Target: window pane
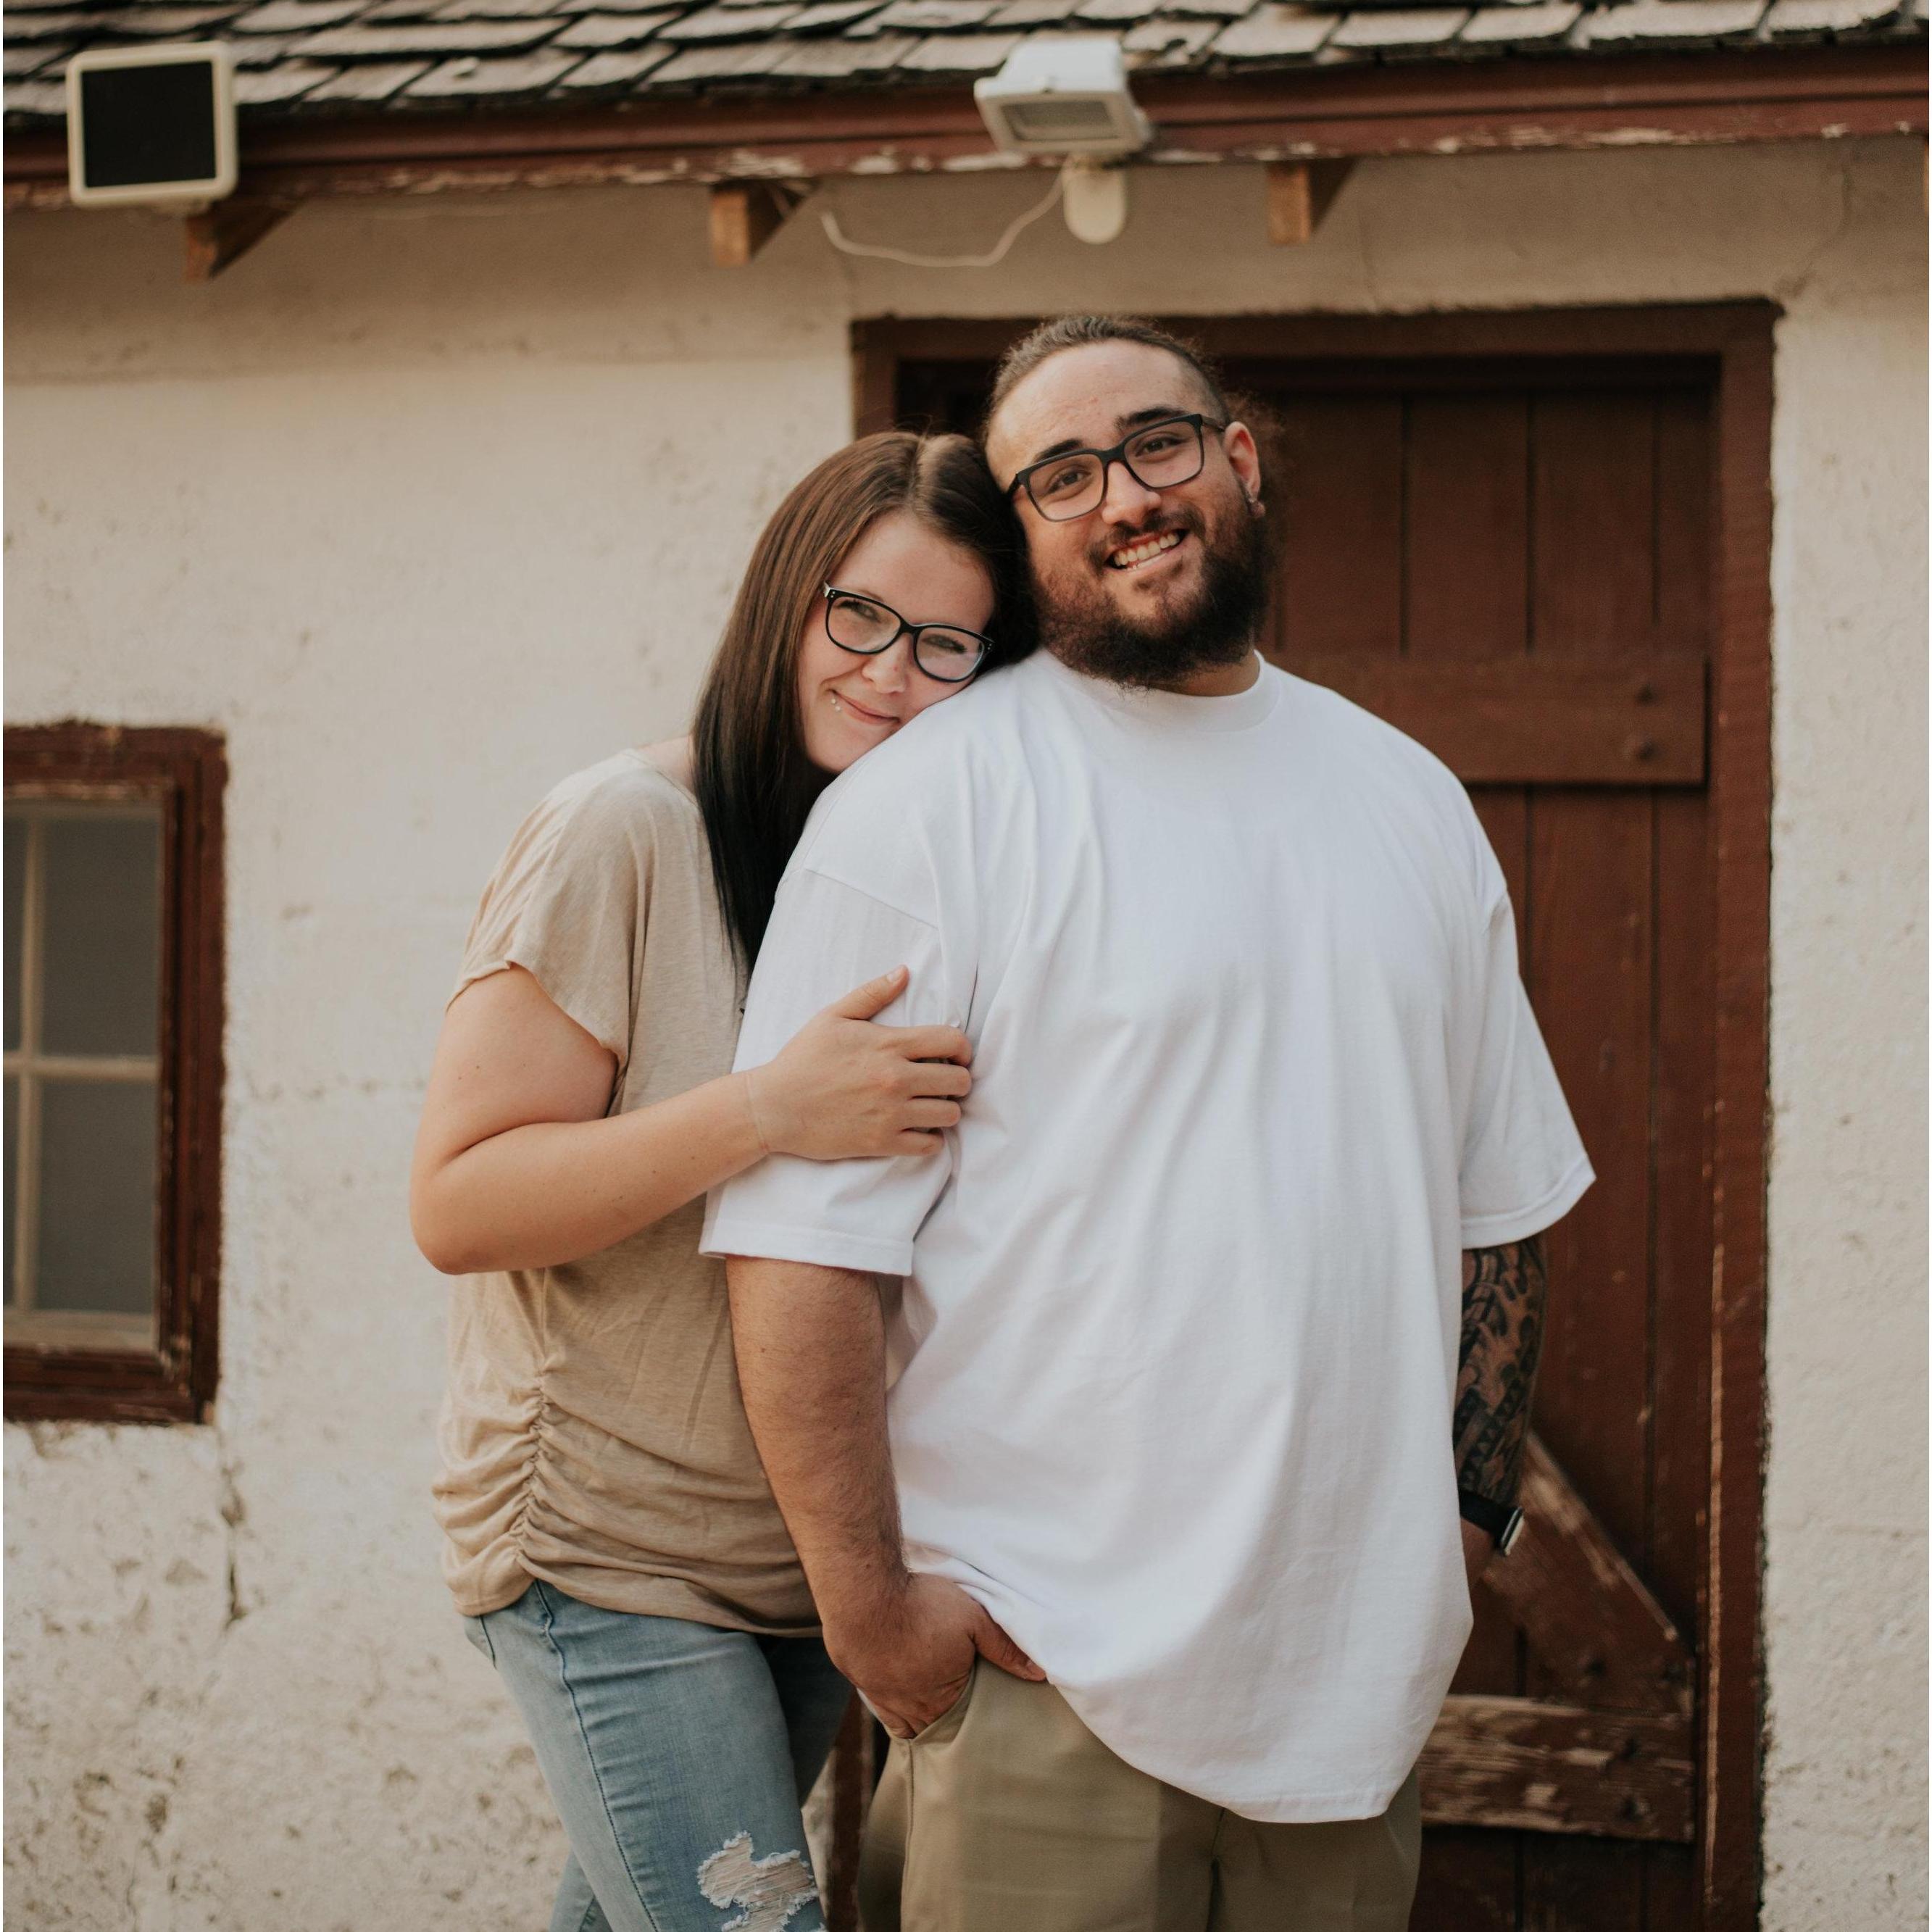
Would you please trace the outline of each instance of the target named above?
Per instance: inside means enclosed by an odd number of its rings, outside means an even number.
[[[15,1214],[20,1081],[10,1076],[4,1079],[4,1222],[5,1299],[10,1304],[17,1299],[14,1264],[15,1242]]]
[[[5,815],[4,855],[5,946],[4,970],[4,1046],[9,1052],[20,1047],[21,1038],[20,998],[20,967],[24,914],[24,890],[28,824],[24,814],[9,811]]]
[[[119,811],[88,815],[48,815],[44,824],[44,906],[40,1051],[52,1054],[153,1054],[158,1049],[160,928],[160,821],[158,811],[134,816]]]
[[[34,1304],[41,1310],[147,1314],[153,1306],[158,1103],[152,1082],[48,1081],[40,1090],[40,1196]]]

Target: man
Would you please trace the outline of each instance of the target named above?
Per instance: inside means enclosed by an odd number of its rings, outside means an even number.
[[[1414,1766],[1468,1633],[1472,1578],[1509,1516],[1542,1316],[1538,1232],[1568,1210],[1592,1178],[1519,982],[1504,884],[1460,785],[1420,747],[1336,696],[1263,664],[1254,648],[1268,583],[1260,460],[1208,368],[1148,325],[1078,317],[1045,326],[1007,357],[996,384],[986,449],[1026,530],[1044,648],[919,721],[833,788],[793,862],[756,970],[740,1064],[760,1061],[838,988],[902,961],[912,969],[904,1018],[962,1025],[975,1043],[975,1090],[945,1152],[931,1160],[764,1163],[714,1202],[706,1249],[728,1256],[737,1354],[752,1426],[816,1595],[832,1653],[897,1738],[866,1854],[868,1932],[1201,1932],[1404,1927],[1419,1849]],[[904,1278],[888,1322],[874,1276]]]

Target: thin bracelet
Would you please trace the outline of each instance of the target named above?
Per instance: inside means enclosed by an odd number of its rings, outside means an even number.
[[[769,1157],[773,1151],[760,1122],[752,1090],[752,1079],[754,1070],[748,1069],[732,1077],[740,1083],[746,1113],[753,1128],[762,1156]]]

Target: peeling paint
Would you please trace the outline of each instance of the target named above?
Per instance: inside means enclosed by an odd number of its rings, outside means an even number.
[[[1002,150],[995,150],[986,153],[958,155],[942,159],[939,164],[939,171],[944,173],[962,174],[1001,172],[1041,166],[1042,164],[1028,157]]]

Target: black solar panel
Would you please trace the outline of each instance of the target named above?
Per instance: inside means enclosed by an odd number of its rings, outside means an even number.
[[[84,70],[81,76],[82,155],[86,184],[95,188],[208,180],[217,173],[215,91],[212,61],[176,62]]]

